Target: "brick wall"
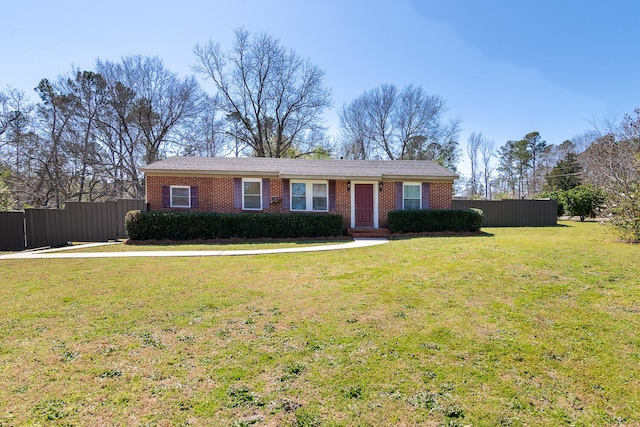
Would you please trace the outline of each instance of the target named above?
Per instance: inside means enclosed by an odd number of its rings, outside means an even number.
[[[391,181],[383,181],[383,186],[382,191],[380,191],[378,195],[379,199],[378,203],[379,209],[379,228],[388,228],[388,213],[393,210],[395,210],[395,182]]]
[[[242,212],[242,209],[234,208],[234,190],[233,177],[199,177],[177,176],[146,176],[147,201],[150,210],[199,211],[206,211],[230,213]],[[162,186],[172,186],[198,186],[198,209],[162,208]],[[383,189],[378,193],[379,201],[379,226],[385,229],[388,225],[388,213],[395,209],[395,181],[383,181]],[[345,229],[351,227],[351,195],[347,188],[348,181],[338,180],[336,184],[336,211],[331,211],[343,216],[343,225]],[[450,209],[452,201],[453,183],[431,183],[431,193],[430,207],[436,209]],[[282,199],[282,179],[276,178],[271,178],[270,185],[270,196],[277,201],[263,207],[263,212],[280,213],[289,211],[287,206],[283,206]],[[377,184],[373,191],[378,191]]]
[[[433,209],[451,209],[452,204],[453,188],[453,183],[431,183],[431,202],[430,207]]]
[[[234,208],[234,187],[233,178],[207,177],[157,176],[147,176],[146,181],[147,202],[151,210],[159,210],[212,212],[235,213],[242,212],[242,209]],[[162,186],[198,186],[198,208],[162,208],[162,190]],[[271,203],[267,206],[263,206],[263,212],[277,213],[287,211],[282,205],[282,179],[271,179],[270,186],[270,196],[276,199],[277,203]]]
[[[350,197],[350,193],[347,189],[347,185],[348,181],[338,180],[336,182],[336,213],[343,216],[343,228],[346,229],[351,227],[351,213],[350,204],[351,206]]]

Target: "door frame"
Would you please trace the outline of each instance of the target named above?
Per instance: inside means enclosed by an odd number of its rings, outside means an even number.
[[[355,219],[356,221],[355,212],[355,184],[372,184],[373,200],[373,228],[375,229],[379,228],[379,202],[378,181],[359,181],[351,180],[350,183],[350,205],[351,228],[355,228]]]

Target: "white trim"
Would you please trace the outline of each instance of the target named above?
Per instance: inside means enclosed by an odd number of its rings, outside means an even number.
[[[189,186],[170,186],[170,193],[169,197],[170,207],[183,208],[191,208],[191,187]],[[188,198],[187,205],[174,205],[173,198],[173,190],[176,189],[184,189],[185,187],[188,191]]]
[[[371,184],[373,193],[373,228],[379,228],[379,195],[378,186],[381,181],[357,181],[351,180],[349,182],[350,188],[350,192],[351,228],[355,228],[355,184]]]
[[[289,210],[292,212],[329,212],[329,181],[325,180],[312,180],[290,179],[289,186]],[[323,210],[313,210],[313,184],[324,184],[326,188],[326,204],[327,208]],[[312,208],[303,210],[299,209],[293,209],[293,200],[294,196],[292,190],[293,184],[305,184],[306,208]]]
[[[405,193],[404,195],[405,189],[405,185],[418,186],[419,190],[419,205],[418,209],[422,209],[422,183],[420,182],[407,181],[402,183],[402,209],[405,210]]]
[[[262,179],[260,178],[242,178],[241,186],[242,204],[242,209],[245,210],[262,210]],[[249,208],[245,207],[245,192],[244,183],[247,182],[255,182],[259,183],[260,188],[258,196],[259,196],[260,203],[260,207],[258,208]]]

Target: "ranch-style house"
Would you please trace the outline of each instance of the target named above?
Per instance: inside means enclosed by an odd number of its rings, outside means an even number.
[[[146,200],[150,210],[193,211],[201,212],[205,211],[229,213],[254,212],[285,213],[290,212],[333,213],[342,214],[344,229],[373,228],[386,228],[388,212],[401,209],[451,209],[453,184],[459,175],[431,161],[414,160],[379,161],[375,160],[330,160],[262,158],[188,157],[171,157],[140,168],[146,174]]]

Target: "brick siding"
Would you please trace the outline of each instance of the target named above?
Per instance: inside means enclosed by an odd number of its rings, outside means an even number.
[[[379,214],[379,228],[388,228],[388,213],[393,210],[395,210],[395,182],[391,181],[383,181],[382,183],[383,187],[378,196],[379,198],[378,202]]]
[[[235,213],[244,212],[239,208],[234,208],[234,177],[151,176],[147,175],[146,180],[146,199],[150,210],[161,210]],[[193,186],[198,187],[198,208],[162,208],[162,186]],[[383,181],[382,191],[378,192],[379,226],[385,229],[388,225],[388,213],[395,209],[395,181]],[[351,195],[347,187],[348,181],[342,180],[336,180],[336,210],[330,212],[339,214],[343,216],[343,225],[345,229],[351,227]],[[453,183],[431,183],[430,200],[430,207],[436,209],[451,209],[453,189]],[[282,179],[276,178],[270,178],[270,195],[273,202],[267,206],[263,206],[262,212],[278,213],[289,212],[289,206],[283,206],[282,197]],[[378,191],[378,185],[374,185],[374,191]],[[247,212],[257,212],[252,210]]]
[[[453,189],[453,183],[431,183],[431,201],[430,207],[433,209],[451,209],[452,205]]]

